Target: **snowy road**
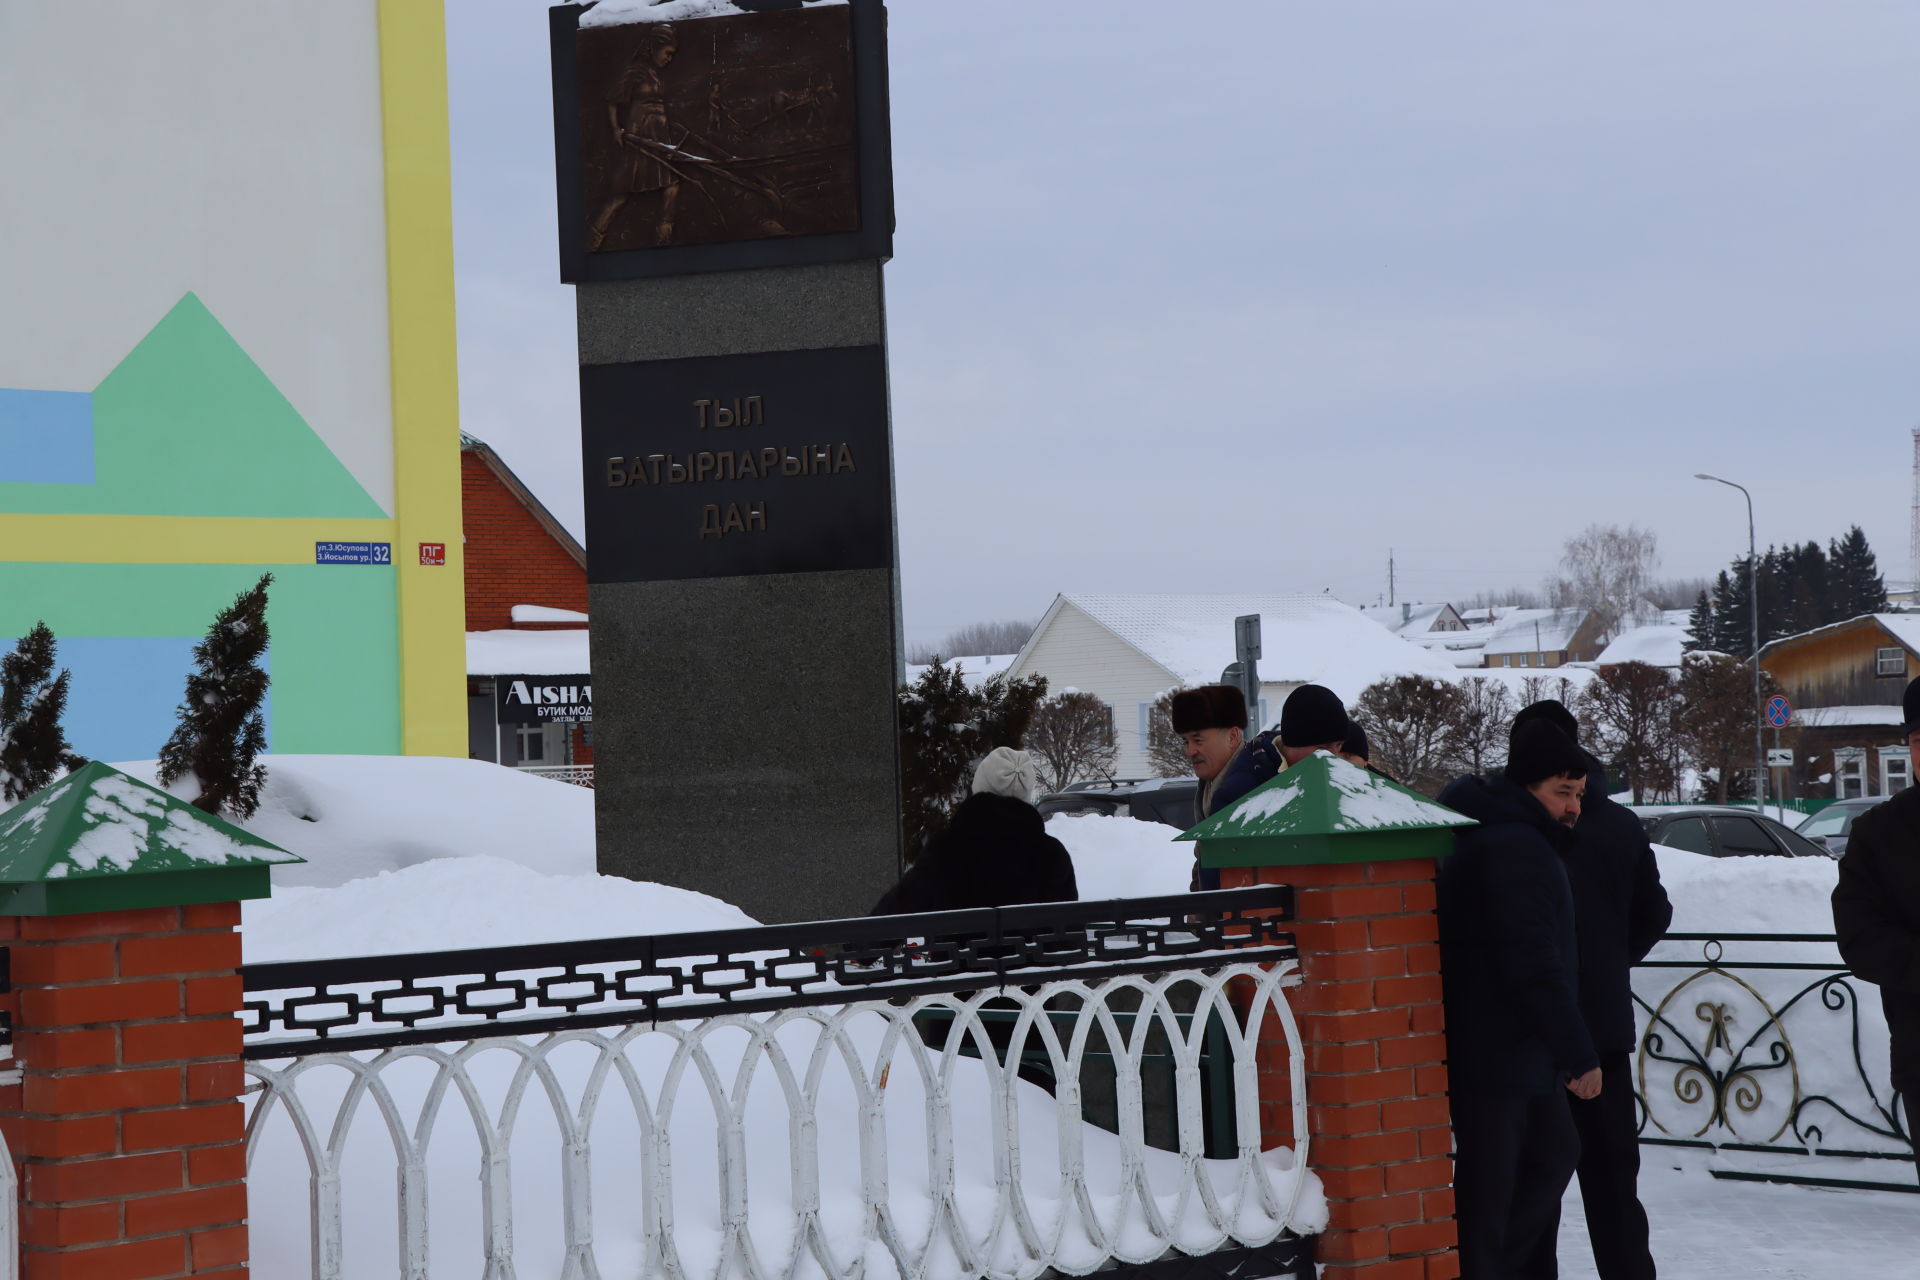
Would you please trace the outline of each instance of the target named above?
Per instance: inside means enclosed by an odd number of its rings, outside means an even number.
[[[1915,1250],[1920,1243],[1920,1194],[1832,1190],[1717,1180],[1707,1172],[1703,1155],[1645,1150],[1640,1192],[1651,1216],[1653,1252],[1662,1280],[1897,1280],[1916,1275]],[[1593,1280],[1594,1273],[1577,1187],[1570,1189],[1563,1211],[1559,1253],[1563,1280]]]

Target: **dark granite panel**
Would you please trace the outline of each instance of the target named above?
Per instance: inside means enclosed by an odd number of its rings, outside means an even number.
[[[898,779],[895,707],[897,597],[890,569],[599,584],[590,588],[595,697],[596,805],[599,868],[604,873],[673,884],[721,897],[766,923],[864,915],[899,870]]]
[[[581,365],[880,344],[885,334],[880,262],[866,262],[774,268],[583,285],[575,289]]]

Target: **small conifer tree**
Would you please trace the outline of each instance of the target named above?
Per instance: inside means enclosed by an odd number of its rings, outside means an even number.
[[[191,775],[200,791],[192,803],[206,813],[248,818],[257,810],[267,770],[255,760],[268,747],[262,707],[270,679],[258,664],[268,645],[267,590],[273,575],[268,574],[217,615],[205,639],[192,650],[197,669],[189,675],[175,730],[160,752],[158,778],[164,786]]]
[[[70,673],[64,669],[55,674],[56,643],[52,631],[41,621],[0,662],[0,807],[11,806],[56,780],[59,776],[88,762],[70,751],[61,722],[69,690]]]

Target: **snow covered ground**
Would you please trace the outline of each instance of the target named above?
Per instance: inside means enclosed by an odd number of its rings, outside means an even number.
[[[1914,1256],[1920,1237],[1920,1194],[1815,1188],[1713,1179],[1707,1168],[1710,1160],[1703,1152],[1644,1149],[1640,1191],[1650,1217],[1652,1250],[1661,1280],[1901,1280],[1920,1272]],[[1576,1185],[1564,1201],[1558,1253],[1562,1280],[1592,1280],[1597,1276]],[[1880,1172],[1882,1181],[1914,1180],[1891,1166]]]

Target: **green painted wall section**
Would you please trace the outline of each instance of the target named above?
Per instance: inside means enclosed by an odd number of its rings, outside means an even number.
[[[56,513],[238,517],[383,517],[387,515],[199,299],[188,292],[93,392],[95,484],[88,485],[0,482],[0,511],[35,514]]]
[[[21,635],[42,619],[59,636],[201,636],[217,612],[266,572],[275,574],[269,605],[275,751],[289,753],[397,754],[402,750],[395,571],[391,566],[94,564],[0,562],[0,640]]]

